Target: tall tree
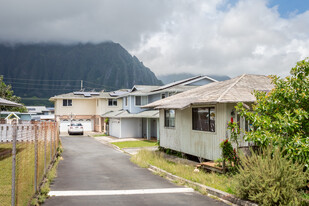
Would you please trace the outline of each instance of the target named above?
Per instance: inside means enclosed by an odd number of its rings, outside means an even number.
[[[21,99],[20,97],[14,95],[14,93],[12,89],[11,85],[6,85],[3,80],[3,76],[0,76],[0,97],[4,99],[18,103],[20,103]],[[14,111],[25,112],[28,110],[24,107],[13,107],[1,106],[1,111]]]
[[[246,133],[246,140],[255,142],[258,145],[263,146],[267,146],[271,143],[275,146],[279,147],[283,152],[283,154],[288,156],[296,162],[304,163],[308,169],[309,163],[309,60],[307,57],[306,59],[297,63],[295,67],[290,70],[290,75],[285,78],[280,78],[276,76],[272,76],[272,82],[274,85],[274,89],[268,93],[264,92],[255,92],[257,100],[251,111],[245,108],[240,103],[237,107],[237,110],[251,122],[255,129]]]

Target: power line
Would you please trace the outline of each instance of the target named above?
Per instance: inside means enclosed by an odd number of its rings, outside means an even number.
[[[74,82],[78,82],[82,81],[86,83],[87,84],[95,85],[96,86],[100,86],[95,88],[89,87],[87,88],[94,89],[99,89],[101,90],[106,88],[113,89],[118,89],[118,88],[114,86],[110,86],[102,84],[100,84],[88,81],[80,80],[50,80],[32,79],[15,78],[7,77],[2,78],[9,81],[5,83],[12,84],[19,84],[37,86],[42,86],[59,87],[67,86],[65,85],[45,84],[40,82],[54,82],[52,81],[59,82],[69,82],[67,81]],[[17,82],[13,80],[28,81],[41,81],[39,82],[35,83],[21,82]],[[70,86],[77,89],[81,87],[78,86],[68,85]],[[33,89],[43,89],[45,88],[30,88]],[[58,89],[44,89],[46,90],[56,90]],[[18,87],[14,86],[16,88],[20,88],[22,87]],[[28,89],[30,89],[29,87]]]
[[[23,100],[36,100],[45,101],[50,99],[47,98],[20,98]]]
[[[5,77],[5,76],[2,78],[7,79],[19,80],[28,81],[79,81],[80,83],[80,80],[49,80],[35,79],[29,79],[17,78]]]
[[[12,88],[25,89],[41,90],[76,90],[71,88],[67,88],[57,89],[58,88],[54,89],[41,88],[35,87],[26,87],[28,88],[22,87],[18,87],[17,85],[17,87],[13,85],[12,84]]]
[[[52,87],[61,86],[61,87],[68,86],[66,85],[57,85],[51,84],[53,85],[49,84],[34,83],[15,82],[5,82],[8,84],[20,84],[27,85],[42,86],[48,86]],[[74,87],[79,88],[78,86],[74,86]],[[69,86],[71,86],[71,85],[67,85]]]
[[[53,89],[43,88],[34,87],[30,87],[24,88],[26,87],[20,87],[12,85],[12,88],[22,89],[26,89],[39,90],[53,90],[51,91],[56,90],[62,91],[65,90],[69,90],[73,91],[72,90],[78,91],[81,89],[79,88],[63,88],[61,89],[57,88]],[[96,90],[101,90],[105,88],[99,88],[87,87],[83,87],[86,89],[91,90],[95,89]]]

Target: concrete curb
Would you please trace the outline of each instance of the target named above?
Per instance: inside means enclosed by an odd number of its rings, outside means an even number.
[[[224,200],[226,200],[234,204],[240,205],[243,206],[258,206],[257,204],[252,202],[240,199],[230,194],[213,188],[197,183],[191,181],[174,175],[166,171],[152,165],[149,165],[149,169],[156,172],[161,173],[162,173],[168,178],[174,180],[183,182],[188,184],[188,185],[196,187],[203,191],[207,192],[207,193],[220,198]]]

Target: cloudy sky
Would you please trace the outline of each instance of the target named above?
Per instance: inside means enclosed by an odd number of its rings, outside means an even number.
[[[158,75],[163,74],[185,72],[207,74],[224,74],[232,77],[246,73],[287,75],[290,69],[297,61],[309,56],[309,1],[305,0],[184,0],[81,0],[29,0],[25,1],[15,0],[0,0],[0,42],[20,43],[37,42],[50,42],[67,43],[86,42],[98,43],[109,40],[119,43],[133,55],[137,56],[145,65]]]

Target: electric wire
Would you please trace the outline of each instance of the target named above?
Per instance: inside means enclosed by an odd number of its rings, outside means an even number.
[[[41,83],[43,81],[50,82],[54,81],[61,82],[65,82],[72,81],[79,82],[82,80],[49,80],[31,79],[15,78],[5,77],[4,75],[3,80],[9,79],[7,80],[10,80],[6,83],[11,84],[18,84],[33,85],[37,85],[54,86],[64,86],[62,85],[52,85]],[[100,86],[99,88],[103,89],[104,88],[114,89],[118,89],[117,87],[113,86],[106,85],[83,80],[84,83],[90,84],[98,86]],[[13,80],[30,81],[40,81],[40,83],[31,83],[21,82],[11,81]]]
[[[42,86],[48,86],[53,87],[62,86],[60,87],[67,86],[72,86],[70,85],[57,85],[45,84],[35,83],[31,83],[17,82],[6,82],[4,83],[11,84],[20,84],[27,85]],[[73,87],[77,87],[79,86],[75,86]]]
[[[6,77],[3,75],[0,75],[1,76],[3,76],[4,79],[12,79],[16,80],[31,81],[76,81],[80,82],[82,80],[48,80],[34,79],[30,79],[16,78]]]

